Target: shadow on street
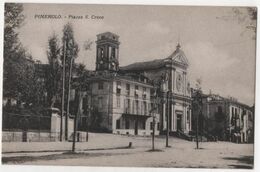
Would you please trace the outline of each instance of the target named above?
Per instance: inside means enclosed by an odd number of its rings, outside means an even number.
[[[252,156],[243,156],[239,157],[226,157],[222,159],[229,160],[235,160],[239,163],[243,164],[244,165],[233,164],[228,166],[235,168],[246,169],[253,169],[254,161],[254,157]]]

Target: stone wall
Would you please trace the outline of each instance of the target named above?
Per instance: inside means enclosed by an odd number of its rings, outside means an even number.
[[[59,141],[60,139],[60,135],[57,131],[57,133],[47,132],[27,131],[29,132],[21,131],[3,131],[2,134],[2,142],[52,142]],[[87,132],[77,132],[76,141],[80,141],[81,142],[86,141],[87,134],[85,133]],[[69,140],[72,141],[73,139],[73,133],[69,133]]]

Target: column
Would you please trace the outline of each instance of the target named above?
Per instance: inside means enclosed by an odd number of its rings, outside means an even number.
[[[119,49],[120,48],[116,47],[116,59],[119,59]]]
[[[175,74],[176,76],[175,71],[176,73],[175,68],[173,68],[172,71],[171,86],[172,84],[172,92],[174,92],[175,86]]]
[[[189,110],[190,119],[189,122],[189,127],[190,127],[189,129],[191,132],[192,128],[192,116],[191,112],[192,112],[190,108]]]
[[[186,89],[187,91],[186,87],[186,83],[187,85],[186,80],[186,72],[184,70],[183,75],[184,80],[183,89],[184,89],[183,92],[185,96],[186,94]]]
[[[165,128],[166,130],[166,105],[167,104],[163,103],[162,110],[162,123],[161,123],[163,131]]]
[[[170,105],[172,106],[171,109],[171,113],[172,117],[171,120],[172,118],[171,123],[172,123],[170,131],[171,130],[172,131],[176,130],[175,127],[176,129],[176,124],[175,123],[176,119],[175,114],[175,103],[174,102]]]
[[[183,124],[183,128],[182,126],[183,130],[184,133],[186,130],[186,119],[187,121],[186,116],[187,116],[186,112],[187,114],[186,109],[186,104],[184,104],[183,107],[183,120],[182,118],[183,122],[182,120]]]
[[[170,83],[169,81],[170,85],[170,91],[173,91],[173,69],[171,67],[170,78]]]

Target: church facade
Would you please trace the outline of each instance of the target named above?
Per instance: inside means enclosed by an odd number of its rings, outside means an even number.
[[[181,132],[188,133],[191,129],[191,90],[189,81],[187,75],[187,70],[189,65],[186,57],[179,44],[178,44],[175,51],[169,56],[163,59],[155,60],[146,62],[136,63],[120,68],[125,71],[132,72],[145,75],[156,83],[160,87],[159,94],[161,100],[159,106],[160,115],[161,131],[165,131],[167,126],[167,118],[169,115],[169,131],[174,132]]]
[[[167,117],[169,117],[169,131],[174,132],[178,132],[188,133],[191,129],[191,102],[190,85],[187,77],[188,61],[184,53],[181,49],[180,45],[177,46],[175,51],[169,56],[163,59],[156,60],[145,62],[135,63],[122,67],[119,66],[119,36],[110,32],[106,32],[97,35],[96,48],[96,69],[93,76],[89,77],[88,81],[89,85],[87,91],[85,104],[87,104],[88,109],[92,109],[89,114],[91,118],[100,117],[98,127],[110,132],[118,134],[147,135],[151,135],[154,126],[155,134],[165,131],[167,126]]]

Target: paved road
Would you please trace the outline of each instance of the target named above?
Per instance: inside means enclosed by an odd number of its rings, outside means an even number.
[[[37,142],[25,143],[3,143],[2,145],[3,149],[2,160],[4,164],[23,164],[46,165],[72,165],[95,166],[118,166],[153,167],[189,167],[220,168],[253,168],[253,144],[237,144],[225,142],[205,142],[200,144],[200,149],[195,149],[195,143],[175,138],[169,138],[171,148],[165,148],[165,138],[160,137],[156,138],[155,142],[156,148],[160,150],[155,152],[150,152],[151,146],[151,138],[147,137],[132,137],[108,134],[97,134],[91,133],[89,142],[81,143],[77,143],[77,154],[67,153],[71,148],[72,143],[60,142],[36,143]],[[130,142],[134,143],[132,148],[126,148]]]

